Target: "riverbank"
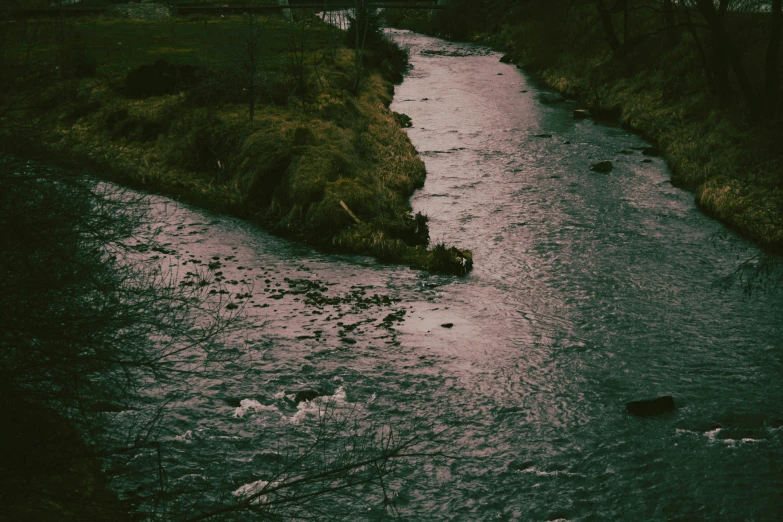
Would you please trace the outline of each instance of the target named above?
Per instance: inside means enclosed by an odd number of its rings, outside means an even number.
[[[663,29],[659,13],[633,12],[630,40],[634,45],[614,53],[606,43],[605,31],[594,5],[577,8],[532,6],[504,11],[502,17],[487,10],[476,12],[455,1],[455,8],[433,17],[411,14],[390,14],[389,21],[398,26],[441,36],[489,44],[506,53],[505,60],[516,64],[565,96],[576,99],[599,120],[623,124],[653,142],[672,170],[672,183],[695,192],[697,202],[704,212],[718,219],[740,234],[773,251],[780,251],[783,246],[783,156],[778,145],[783,137],[783,129],[775,118],[754,122],[740,99],[722,100],[711,93],[701,53],[707,37],[676,28],[676,39]],[[764,38],[752,37],[750,29],[731,26],[741,38],[748,56],[763,56]],[[753,80],[763,77],[759,64],[748,58],[748,73]],[[614,26],[621,29],[621,16],[615,15]]]
[[[473,262],[470,253],[439,245],[430,250],[425,216],[412,216],[409,198],[424,183],[425,168],[400,125],[405,119],[390,112],[394,81],[400,81],[407,61],[406,54],[388,41],[365,50],[361,61],[342,42],[343,34],[312,16],[293,22],[275,16],[211,18],[198,17],[145,20],[106,18],[38,22],[8,21],[10,40],[18,44],[5,63],[26,80],[3,93],[2,144],[6,152],[93,171],[120,183],[177,197],[186,202],[248,218],[272,231],[330,251],[374,256],[380,260],[443,273],[464,273]]]

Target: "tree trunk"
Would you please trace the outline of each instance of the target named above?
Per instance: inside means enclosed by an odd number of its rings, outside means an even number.
[[[607,41],[612,51],[618,51],[621,46],[613,27],[611,14],[606,8],[602,0],[595,0],[596,7],[598,11]]]
[[[255,105],[255,82],[257,55],[257,37],[256,30],[254,26],[254,16],[251,8],[249,15],[249,31],[248,48],[249,70],[249,119],[252,123],[254,119]]]
[[[630,0],[623,0],[624,7],[623,18],[623,45],[627,48],[629,44],[629,33],[630,11]]]
[[[722,96],[726,98],[730,95],[731,88],[728,77],[728,66],[730,65],[737,79],[744,98],[750,110],[752,119],[756,119],[759,115],[759,105],[753,88],[747,76],[741,55],[731,41],[723,23],[724,16],[727,10],[728,0],[721,0],[717,12],[713,0],[697,0],[697,6],[711,30],[713,43],[713,60],[717,85]]]
[[[766,56],[765,70],[766,80],[766,101],[768,106],[769,114],[773,119],[778,117],[779,92],[780,88],[779,79],[779,52],[781,40],[781,31],[783,23],[783,16],[781,15],[783,0],[772,0],[770,16],[770,34]]]
[[[673,1],[671,0],[663,0],[663,7],[665,30],[668,39],[671,44],[677,43],[679,34],[676,27],[676,22]]]
[[[693,25],[689,9],[685,11],[687,25],[687,29],[692,36],[696,44],[699,55],[702,62],[707,79],[710,92],[714,95],[719,95],[712,69],[703,45],[697,31]]]

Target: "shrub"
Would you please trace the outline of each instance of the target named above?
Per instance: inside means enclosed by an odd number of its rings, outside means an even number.
[[[186,90],[204,79],[206,73],[202,68],[195,66],[170,63],[163,58],[150,65],[143,65],[131,70],[126,77],[123,89],[126,97],[133,98],[143,98],[173,94]]]

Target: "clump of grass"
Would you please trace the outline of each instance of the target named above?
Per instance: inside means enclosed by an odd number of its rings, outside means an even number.
[[[425,259],[425,268],[431,272],[461,275],[465,274],[472,269],[473,263],[473,259],[472,252],[468,250],[461,250],[454,247],[449,247],[443,243],[440,243],[427,252],[427,256]]]

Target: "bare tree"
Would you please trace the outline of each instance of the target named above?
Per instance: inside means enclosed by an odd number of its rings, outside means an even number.
[[[260,38],[260,28],[254,22],[254,10],[250,8],[247,15],[248,19],[248,32],[246,44],[246,56],[248,71],[249,109],[249,120],[253,122],[255,113],[256,91],[256,85],[257,67],[259,58]]]
[[[767,106],[772,117],[777,118],[779,111],[779,96],[780,92],[779,69],[779,57],[781,41],[781,32],[783,25],[782,0],[772,0],[769,16],[769,29],[770,35],[765,60],[766,92]]]
[[[13,389],[45,402],[55,401],[65,408],[83,409],[96,402],[132,403],[138,384],[148,378],[163,379],[174,377],[194,351],[202,354],[201,361],[221,358],[220,337],[237,314],[226,309],[226,303],[206,298],[205,285],[182,286],[158,266],[134,260],[135,253],[148,250],[154,246],[137,238],[136,232],[146,213],[143,198],[120,188],[71,173],[41,167],[32,168],[4,160],[0,174],[0,226],[4,256],[0,260],[0,308],[6,323],[0,335],[0,379]]]
[[[618,51],[621,47],[614,28],[611,14],[606,7],[603,0],[595,0],[595,4],[600,17],[601,22],[607,42],[612,50],[613,51]]]

